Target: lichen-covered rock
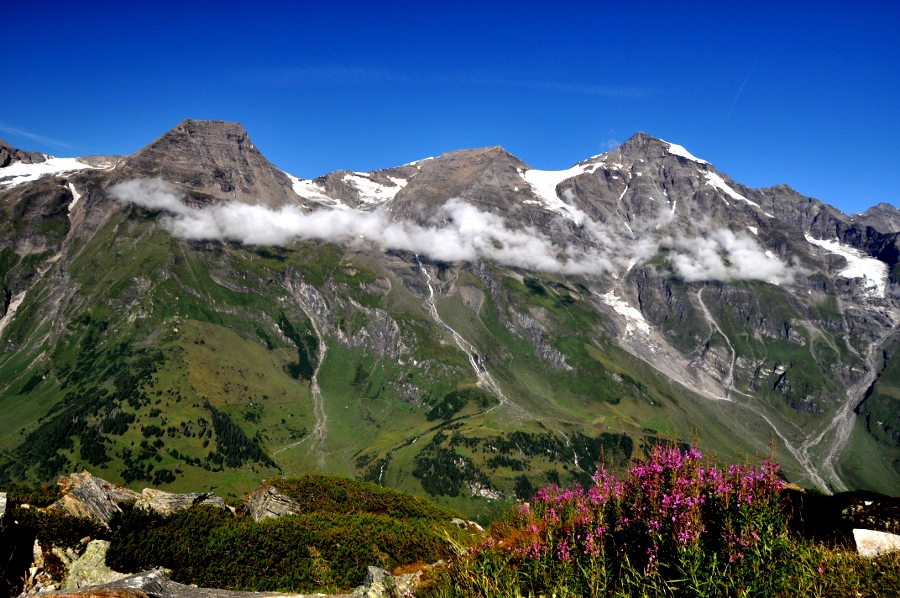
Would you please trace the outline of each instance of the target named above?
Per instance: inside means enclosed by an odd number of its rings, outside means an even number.
[[[105,560],[110,543],[104,540],[94,540],[89,542],[83,554],[68,566],[68,573],[62,587],[69,590],[92,586],[106,584],[129,576],[128,575],[114,571],[107,566]]]
[[[297,502],[281,493],[277,488],[264,481],[247,499],[241,510],[252,517],[254,521],[258,522],[268,518],[276,518],[287,515],[298,513],[300,506]]]
[[[352,596],[360,598],[378,598],[411,597],[422,576],[422,571],[399,575],[392,575],[385,570],[374,566],[369,566],[368,571],[363,583],[353,591]]]
[[[84,470],[81,474],[77,473],[61,478],[59,483],[63,488],[63,497],[51,505],[46,509],[66,512],[71,516],[89,518],[107,525],[114,514],[122,512],[117,503],[121,501],[139,499],[141,495],[91,475],[88,471]]]
[[[207,505],[221,508],[225,508],[224,500],[220,497],[215,497],[212,492],[176,494],[149,488],[145,488],[136,503],[136,507],[167,515],[179,510],[198,505]]]
[[[123,578],[106,584],[59,592],[51,595],[59,597],[84,598],[302,598],[302,595],[268,592],[259,593],[253,592],[240,592],[218,589],[193,587],[170,581],[161,570],[151,570]]]
[[[853,529],[853,533],[857,548],[857,552],[864,557],[873,558],[885,554],[893,552],[900,551],[900,535],[864,529]]]

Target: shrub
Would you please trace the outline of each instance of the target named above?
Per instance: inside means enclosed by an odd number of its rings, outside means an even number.
[[[595,473],[592,487],[563,490],[555,485],[541,490],[534,499],[491,528],[490,536],[455,561],[448,572],[451,585],[459,595],[474,596],[520,594],[569,596],[636,595],[775,595],[784,583],[782,577],[758,574],[769,563],[783,560],[791,548],[779,502],[780,481],[778,465],[771,460],[733,465],[725,469],[712,462],[705,464],[695,447],[683,452],[678,447],[655,446],[646,462],[636,464],[620,479],[605,471]]]
[[[115,529],[107,560],[110,567],[123,572],[135,572],[154,567],[165,567],[172,570],[172,578],[180,583],[239,590],[310,592],[316,590],[348,589],[360,584],[369,565],[391,568],[415,562],[430,562],[450,556],[451,550],[442,533],[462,533],[440,528],[431,520],[411,518],[404,521],[383,514],[318,512],[266,520],[258,523],[247,517],[234,517],[229,512],[208,507],[196,507],[165,516],[128,508],[111,523]]]
[[[433,504],[425,499],[382,487],[374,483],[362,482],[334,476],[309,475],[294,479],[271,481],[284,494],[300,504],[301,513],[363,513],[383,515],[399,519],[424,519],[439,522],[446,522],[453,518],[464,518],[459,512]]]
[[[14,507],[9,514],[10,520],[15,521],[18,528],[26,531],[37,539],[43,547],[53,546],[74,548],[79,546],[82,539],[88,537],[95,539],[100,539],[108,537],[108,530],[100,524],[88,518],[73,517],[64,512],[58,511],[47,511],[31,508]]]
[[[26,485],[13,485],[9,486],[0,486],[0,491],[7,492],[7,497],[10,507],[17,505],[28,504],[35,507],[45,507],[57,501],[62,495],[61,488],[57,485],[28,486]]]

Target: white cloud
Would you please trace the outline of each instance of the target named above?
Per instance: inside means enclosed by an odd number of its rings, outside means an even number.
[[[747,280],[760,280],[777,284],[793,282],[796,273],[794,268],[777,258],[768,256],[755,240],[742,231],[737,234],[728,229],[716,229],[705,232],[704,236],[690,238],[681,236],[671,241],[671,246],[678,251],[672,259],[672,265],[676,274],[688,281],[716,280],[725,281],[742,279]]]
[[[276,210],[261,206],[233,202],[198,208],[185,205],[170,187],[158,180],[133,180],[113,186],[110,193],[119,201],[170,212],[163,219],[164,226],[175,236],[192,240],[221,239],[256,245],[282,245],[296,239],[313,239],[354,244],[370,242],[388,249],[411,251],[440,261],[470,261],[481,258],[509,266],[552,272],[596,274],[609,271],[613,263],[597,250],[572,246],[561,247],[532,226],[510,229],[501,216],[481,211],[460,199],[449,199],[441,209],[444,225],[422,226],[408,222],[393,222],[384,210],[369,212],[323,209],[305,213],[297,206],[284,206]]]
[[[438,261],[470,261],[481,259],[528,270],[593,275],[610,273],[620,274],[651,259],[657,253],[661,242],[673,250],[671,264],[675,273],[689,281],[712,280],[757,279],[781,284],[793,280],[794,270],[780,260],[768,257],[758,243],[742,232],[738,234],[726,229],[708,230],[701,224],[702,237],[660,238],[656,231],[674,218],[672,211],[661,205],[655,217],[626,224],[597,222],[582,211],[572,208],[587,241],[576,241],[563,245],[533,226],[510,227],[502,216],[482,211],[457,197],[449,200],[440,208],[440,222],[425,227],[408,221],[395,222],[384,209],[367,212],[323,208],[307,213],[297,206],[289,205],[278,209],[232,202],[198,208],[185,205],[176,192],[160,180],[137,179],[115,185],[110,191],[117,200],[167,212],[160,220],[174,236],[192,240],[222,239],[254,245],[283,245],[298,239],[312,239],[354,245],[369,243],[388,249],[410,251]],[[569,238],[571,229],[561,228],[556,238]],[[572,226],[561,217],[557,226]]]

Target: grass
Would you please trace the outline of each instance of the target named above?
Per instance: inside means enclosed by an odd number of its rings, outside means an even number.
[[[157,348],[165,359],[138,391],[144,403],[135,407],[120,400],[111,407],[136,418],[121,435],[99,431],[105,412],[88,415],[87,432],[94,430],[110,461],[94,465],[84,457],[95,443],[75,432],[66,448],[53,449],[69,469],[85,467],[116,482],[126,482],[126,450],[140,466],[171,471],[174,481],[159,480],[166,490],[187,490],[195,483],[219,487],[224,494],[238,496],[265,476],[319,472],[318,456],[309,435],[315,424],[307,382],[291,377],[290,364],[300,364],[296,341],[283,336],[281,314],[303,340],[307,317],[286,287],[301,280],[317,287],[329,310],[336,330],[326,330],[327,357],[318,374],[328,419],[323,472],[370,479],[422,495],[430,495],[413,473],[419,456],[441,426],[460,426],[450,431],[481,440],[517,433],[597,437],[604,433],[626,434],[638,447],[659,433],[701,438],[705,448],[733,460],[735,437],[743,437],[746,451],[764,450],[771,433],[765,422],[731,406],[715,404],[680,387],[616,345],[590,300],[590,281],[547,274],[524,276],[488,264],[484,271],[444,268],[443,278],[457,277],[436,296],[442,318],[472,342],[509,399],[528,415],[470,401],[450,417],[428,418],[448,396],[474,388],[477,380],[462,350],[431,318],[423,305],[421,272],[395,258],[323,243],[299,242],[280,248],[255,248],[233,244],[176,240],[150,221],[156,216],[136,209],[114,215],[91,237],[82,238],[70,251],[70,275],[79,286],[65,307],[62,326],[41,320],[44,302],[57,300],[48,285],[33,288],[10,330],[27,344],[0,357],[0,405],[7,417],[0,426],[0,470],[15,459],[29,433],[46,433],[52,420],[76,398],[104,391],[115,397],[115,372],[134,361],[118,354],[124,342],[131,352]],[[237,468],[206,466],[218,439],[197,434],[207,401],[224,414],[277,463],[275,469],[248,462]],[[433,499],[488,520],[513,498],[520,472],[502,464],[482,447],[454,449],[486,475],[504,498],[490,502],[463,489],[458,496],[436,495]],[[758,341],[745,332],[739,318],[718,304],[713,292],[703,294],[740,352],[794,359],[797,372],[813,367],[811,347]],[[553,461],[531,456],[528,464],[531,483],[539,485],[552,478],[570,484],[595,464]],[[398,326],[393,341],[406,347],[397,360],[355,340],[364,327],[371,334],[384,323]],[[673,291],[686,306],[680,327],[708,335],[708,325],[690,302],[694,288],[674,281]],[[535,354],[535,340],[559,352],[574,371],[558,370]],[[11,465],[4,471],[16,479],[48,482],[56,473],[31,465],[22,472]],[[777,394],[770,397],[772,410],[783,420],[803,421]],[[146,426],[161,426],[166,432],[159,447],[141,449]],[[47,257],[29,258],[24,266],[7,251],[0,259],[9,276]],[[802,470],[789,454],[779,453],[789,479],[802,481]],[[515,325],[517,312],[540,323],[535,339]],[[476,313],[453,288],[483,294]],[[788,317],[796,307],[776,289],[773,302]],[[816,349],[817,359],[835,359],[826,349]],[[135,490],[154,479],[130,479]],[[648,297],[646,307],[650,319],[654,299]],[[484,275],[493,278],[492,295]],[[88,315],[94,324],[80,323]]]

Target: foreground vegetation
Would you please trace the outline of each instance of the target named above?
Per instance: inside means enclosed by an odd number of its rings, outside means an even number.
[[[35,538],[46,550],[47,566],[58,580],[64,577],[64,567],[46,549],[50,546],[78,548],[85,537],[110,540],[106,563],[116,571],[134,573],[157,567],[169,569],[171,578],[180,583],[237,590],[308,592],[350,590],[361,583],[369,565],[390,569],[413,564],[424,564],[452,556],[452,542],[469,543],[468,533],[449,523],[460,514],[422,499],[367,483],[328,476],[307,476],[297,479],[272,482],[282,493],[299,502],[298,514],[257,522],[238,509],[236,514],[221,508],[198,506],[164,515],[135,508],[133,501],[119,504],[123,512],[113,517],[108,528],[93,521],[35,508],[48,506],[61,495],[54,488],[9,490],[10,509],[0,528],[0,572],[8,595],[16,595],[21,588],[21,573],[29,567]]]
[[[900,596],[900,552],[870,560],[858,556],[842,534],[813,535],[809,520],[829,517],[822,501],[834,499],[842,506],[847,497],[827,497],[785,489],[778,464],[769,458],[725,466],[703,457],[697,449],[660,443],[643,462],[635,462],[620,476],[600,469],[586,485],[544,487],[529,501],[511,510],[484,534],[463,530],[449,523],[461,514],[422,499],[368,483],[327,476],[311,476],[271,482],[280,492],[299,503],[294,515],[257,522],[243,513],[201,506],[166,515],[143,511],[126,502],[107,528],[93,522],[37,509],[59,498],[59,491],[14,489],[9,495],[11,507],[7,517],[18,521],[16,536],[2,539],[22,544],[28,561],[35,537],[43,546],[77,547],[85,536],[111,540],[107,562],[115,571],[134,572],[165,566],[177,582],[238,590],[310,592],[344,592],[360,584],[369,565],[405,572],[426,569],[417,595],[433,597],[574,596]],[[15,587],[10,571],[5,572],[9,587]],[[442,566],[424,567],[442,559]]]
[[[777,464],[770,459],[725,467],[704,459],[694,447],[684,453],[676,447],[657,446],[646,462],[636,464],[619,479],[605,471],[596,472],[591,487],[564,489],[554,486],[543,489],[531,500],[491,527],[489,535],[472,546],[455,545],[457,555],[447,567],[434,573],[427,593],[433,596],[814,596],[900,596],[900,557],[897,553],[870,560],[859,557],[848,546],[830,547],[790,534],[782,500],[783,485]]]

